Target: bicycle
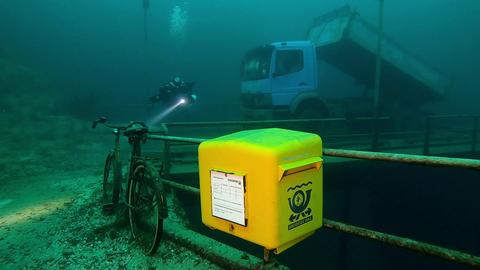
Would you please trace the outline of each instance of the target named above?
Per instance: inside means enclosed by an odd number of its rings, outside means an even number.
[[[96,128],[97,124],[102,124],[107,127],[112,129],[115,136],[114,148],[108,154],[105,161],[102,189],[103,208],[104,214],[113,214],[118,206],[125,205],[128,209],[128,217],[132,236],[145,252],[150,255],[155,253],[159,245],[163,232],[163,219],[168,217],[167,205],[160,176],[161,172],[158,172],[153,165],[147,162],[147,157],[142,156],[141,145],[147,142],[148,128],[143,122],[132,122],[127,125],[111,125],[106,123],[107,119],[103,117],[96,120],[92,123],[92,128]],[[122,169],[120,157],[120,135],[128,136],[128,141],[131,146],[131,150],[127,176],[126,188],[122,187],[125,183],[125,178],[122,173]]]

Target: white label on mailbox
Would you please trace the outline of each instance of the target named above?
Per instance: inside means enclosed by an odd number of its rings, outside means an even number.
[[[211,183],[212,205],[212,215],[216,217],[220,218],[245,226],[245,217],[244,194],[244,176],[231,174],[215,171],[211,171]]]

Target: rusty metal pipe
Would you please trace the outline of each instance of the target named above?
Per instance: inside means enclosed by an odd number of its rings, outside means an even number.
[[[200,138],[195,138],[181,137],[173,136],[159,135],[155,135],[149,134],[147,139],[154,140],[172,141],[175,142],[184,142],[196,144],[200,144],[202,142],[207,140],[208,139]]]
[[[182,184],[172,181],[164,179],[162,179],[163,183],[170,187],[191,193],[195,195],[199,195],[200,194],[200,190],[197,188],[190,186]]]
[[[375,160],[389,162],[395,162],[411,164],[417,164],[429,166],[454,167],[471,169],[480,170],[480,160],[473,159],[455,158],[416,155],[406,154],[386,153],[366,151],[350,150],[324,148],[322,153],[326,156],[338,157],[368,160]],[[193,138],[169,136],[157,135],[149,135],[149,139],[192,143],[194,144],[198,144],[206,140],[202,138]]]
[[[357,159],[372,160],[391,162],[395,162],[411,164],[417,164],[430,166],[453,167],[473,169],[480,170],[480,160],[473,159],[455,158],[428,156],[404,154],[385,153],[364,151],[350,150],[334,149],[324,148],[323,152],[325,156],[340,157]]]
[[[345,233],[377,241],[417,252],[423,254],[441,258],[450,261],[478,268],[480,268],[480,257],[454,250],[426,243],[403,237],[396,236],[367,229],[323,218],[323,226],[326,228]]]
[[[215,121],[193,122],[174,122],[166,123],[164,124],[171,127],[176,126],[176,127],[181,126],[204,126],[208,125],[212,126],[216,125],[220,125],[224,126],[229,125],[247,125],[270,124],[292,123],[319,122],[335,122],[358,121],[386,120],[391,119],[388,117],[377,117],[379,118],[371,117],[360,117],[351,119],[341,118],[335,118],[301,119],[279,120],[268,120],[246,121]]]
[[[202,257],[214,263],[224,269],[239,269],[243,270],[254,269],[268,269],[261,259],[217,241],[201,234],[194,232],[183,226],[173,223],[168,224],[165,234],[166,238],[173,242],[190,250]],[[282,270],[288,270],[288,268],[280,264],[277,269]]]

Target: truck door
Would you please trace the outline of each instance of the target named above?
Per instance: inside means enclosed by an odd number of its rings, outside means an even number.
[[[315,50],[313,44],[306,42],[302,42],[296,46],[285,46],[277,47],[274,52],[271,84],[272,90],[272,104],[278,106],[288,106],[295,97],[300,93],[315,90],[317,87],[317,71]]]

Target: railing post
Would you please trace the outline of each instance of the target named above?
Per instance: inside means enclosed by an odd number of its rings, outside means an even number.
[[[427,116],[425,122],[425,132],[424,143],[424,147],[423,154],[425,155],[429,155],[430,142],[431,132],[431,120],[430,116]]]
[[[478,121],[479,117],[478,116],[474,116],[473,119],[473,126],[472,143],[472,154],[475,154],[476,150],[477,139],[478,135]]]
[[[165,140],[162,142],[164,143],[163,158],[163,173],[165,176],[169,176],[170,175],[171,163],[170,143],[172,142]],[[168,128],[166,128],[165,131],[165,135],[168,136]]]
[[[379,132],[379,118],[377,117],[376,116],[373,120],[372,140],[371,144],[372,143],[371,147],[372,151],[376,151],[378,150]]]

